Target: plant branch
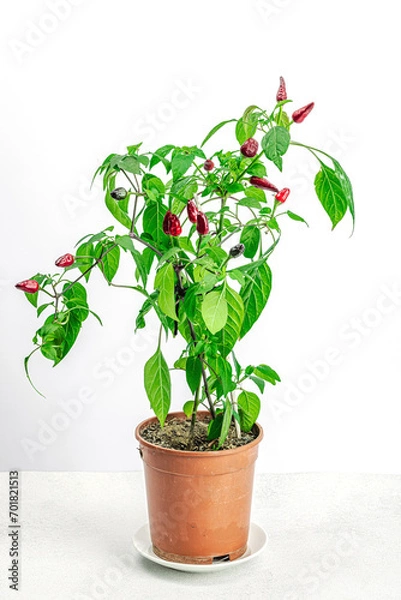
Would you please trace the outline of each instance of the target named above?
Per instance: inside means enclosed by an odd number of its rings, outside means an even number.
[[[127,174],[125,170],[123,169],[121,169],[121,171],[125,176],[131,185],[134,190],[138,193],[139,193],[139,184],[138,187],[136,186]]]
[[[158,255],[160,256],[164,255],[157,248],[145,240],[141,238],[136,234],[132,231],[130,231],[129,236],[130,238],[134,239],[139,242],[151,249]]]

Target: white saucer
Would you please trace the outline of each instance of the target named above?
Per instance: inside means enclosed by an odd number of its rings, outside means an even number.
[[[217,562],[217,563],[202,565],[178,563],[165,560],[157,556],[153,551],[150,538],[149,525],[147,524],[141,527],[135,534],[133,539],[135,547],[141,555],[153,562],[171,569],[189,572],[206,572],[224,570],[247,562],[253,559],[261,553],[267,542],[267,535],[261,527],[251,522],[250,527],[247,549],[243,556],[233,561]]]

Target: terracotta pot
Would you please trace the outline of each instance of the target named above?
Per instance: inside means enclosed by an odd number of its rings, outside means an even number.
[[[164,559],[176,562],[200,564],[210,564],[215,560],[239,558],[246,550],[249,529],[254,469],[254,465],[258,452],[258,446],[264,434],[260,425],[254,425],[259,436],[249,444],[230,450],[202,452],[167,449],[148,442],[141,437],[141,431],[150,423],[155,422],[157,418],[150,418],[139,424],[134,433],[140,444],[139,448],[144,464],[151,538],[154,552]],[[170,413],[167,418],[186,418],[183,412]],[[210,413],[200,412],[199,418],[206,418]]]

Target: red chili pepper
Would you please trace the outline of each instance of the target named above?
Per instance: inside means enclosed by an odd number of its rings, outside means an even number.
[[[187,211],[188,217],[191,223],[197,223],[197,219],[198,209],[196,204],[194,200],[192,199],[188,201],[187,206]]]
[[[290,193],[290,189],[288,188],[284,188],[278,192],[275,196],[275,198],[278,202],[283,203],[286,201]]]
[[[26,293],[36,293],[39,289],[39,285],[37,281],[33,280],[25,280],[16,284],[15,287],[20,290]]]
[[[314,107],[314,102],[313,102],[297,110],[293,113],[292,118],[295,123],[302,123],[306,117],[307,117]]]
[[[274,192],[278,193],[279,189],[274,185],[266,179],[254,176],[253,175],[250,179],[250,183],[255,187],[262,189],[265,189]]]
[[[207,160],[206,160],[203,166],[203,167],[206,171],[210,171],[214,169],[215,166],[213,161],[209,159]]]
[[[201,235],[205,235],[209,233],[209,225],[208,220],[205,214],[204,213],[199,211],[197,215],[197,232]]]
[[[280,85],[277,92],[276,98],[277,102],[287,100],[287,96],[285,80],[281,75],[280,78]]]
[[[163,232],[168,235],[177,236],[181,234],[182,230],[180,222],[178,216],[174,214],[169,211],[166,212],[163,222]]]
[[[69,253],[68,253],[56,259],[55,264],[56,266],[64,268],[69,267],[73,265],[75,261],[75,259],[73,255]]]
[[[249,138],[249,139],[245,141],[242,145],[240,149],[241,153],[246,157],[253,157],[257,154],[259,145],[257,141],[253,138]]]

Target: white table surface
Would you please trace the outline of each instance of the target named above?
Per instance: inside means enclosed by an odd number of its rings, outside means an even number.
[[[253,561],[226,571],[206,574],[183,573],[164,568],[142,558],[132,546],[133,533],[147,521],[142,473],[48,473],[22,472],[20,476],[21,567],[20,592],[9,590],[6,578],[9,564],[7,531],[8,473],[0,473],[0,600],[111,600],[188,598],[220,600],[238,598],[277,600],[401,600],[401,476],[332,474],[263,474],[256,477],[252,520],[263,527],[269,534],[269,544],[265,551]]]

